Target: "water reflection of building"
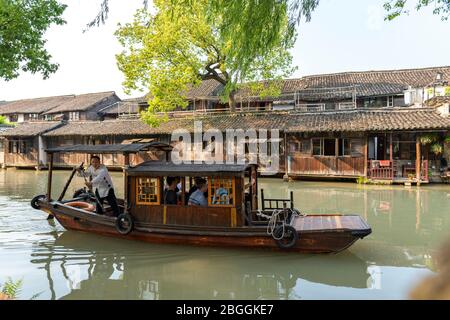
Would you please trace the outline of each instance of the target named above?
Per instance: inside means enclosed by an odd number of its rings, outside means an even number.
[[[298,279],[333,286],[357,288],[367,288],[368,278],[366,263],[349,252],[338,255],[304,255],[228,250],[224,252],[203,248],[192,249],[186,256],[188,248],[176,246],[153,246],[148,244],[144,247],[137,242],[121,241],[73,232],[65,232],[60,235],[55,234],[55,240],[37,243],[32,252],[33,263],[42,265],[46,271],[52,298],[73,299],[289,299],[299,290]],[[67,294],[56,294],[53,276],[57,275],[64,277],[70,287]],[[67,270],[79,266],[79,272]]]

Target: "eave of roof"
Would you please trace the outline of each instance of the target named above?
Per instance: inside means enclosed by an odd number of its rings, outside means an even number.
[[[60,127],[63,126],[63,122],[52,122],[49,121],[45,122],[26,122],[18,124],[17,126],[13,128],[0,133],[0,136],[5,137],[34,137],[45,133]]]
[[[109,91],[107,92],[91,93],[79,95],[74,96],[74,98],[60,105],[45,112],[44,111],[44,115],[51,114],[57,114],[65,112],[71,112],[84,111],[88,110],[92,108],[99,103],[106,99],[111,97],[116,96],[118,100],[120,100],[116,95],[114,91]]]
[[[152,161],[150,162],[145,162],[135,167],[128,169],[127,172],[130,175],[138,175],[143,174],[155,176],[162,175],[189,175],[196,176],[204,174],[211,175],[209,174],[220,176],[224,175],[231,176],[240,176],[252,165],[220,164],[211,164],[206,166],[203,164],[176,164],[172,162],[158,162]]]
[[[441,116],[433,108],[393,108],[391,109],[361,109],[341,111],[331,111],[303,113],[287,111],[252,113],[241,113],[204,116],[200,117],[178,118],[171,119],[167,123],[163,123],[158,127],[151,127],[140,120],[110,120],[99,122],[72,122],[61,128],[48,132],[44,136],[100,136],[104,135],[115,136],[144,136],[165,134],[169,135],[178,130],[182,129],[193,133],[195,121],[201,121],[203,131],[210,129],[216,129],[224,132],[228,129],[240,129],[244,130],[253,129],[279,130],[289,132],[357,132],[399,130],[450,130],[450,118]]]

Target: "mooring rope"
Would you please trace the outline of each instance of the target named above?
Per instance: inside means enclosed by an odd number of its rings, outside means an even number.
[[[287,213],[284,218],[285,219],[281,219],[280,216],[283,213],[287,210],[288,210],[292,213],[291,218],[293,214],[294,215],[300,217],[305,217],[306,215],[299,212],[298,210],[294,209],[275,209],[270,216],[265,214],[260,210],[257,211],[257,216],[270,220],[268,221],[267,230],[267,234],[272,236],[275,240],[281,240],[284,238],[286,225],[288,225],[287,221],[286,221],[289,215]],[[280,222],[282,227],[282,232],[280,236],[278,237],[273,233]]]

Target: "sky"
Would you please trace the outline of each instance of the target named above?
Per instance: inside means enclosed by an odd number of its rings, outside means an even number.
[[[384,20],[383,3],[387,0],[322,0],[309,23],[301,23],[298,28],[299,35],[292,53],[297,70],[291,77],[300,77],[306,75],[352,71],[378,70],[446,66],[450,65],[450,42],[447,38],[450,33],[450,21],[443,22],[439,17],[433,15],[430,8],[417,12],[413,10],[407,15],[390,22]],[[43,80],[41,75],[21,74],[19,78],[6,82],[0,80],[0,99],[9,101],[29,98],[108,91],[114,91],[122,98],[130,98],[124,94],[122,84],[124,79],[116,64],[115,55],[122,50],[114,34],[118,24],[131,21],[135,10],[142,7],[142,0],[110,0],[110,14],[106,24],[83,33],[84,26],[94,18],[99,9],[101,0],[63,0],[68,6],[64,15],[67,25],[50,28],[46,34],[48,50],[53,57],[53,61],[60,64],[59,70],[48,79]],[[131,97],[142,96],[141,92],[134,92]]]

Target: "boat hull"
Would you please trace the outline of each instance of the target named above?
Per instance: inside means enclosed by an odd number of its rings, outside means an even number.
[[[340,228],[316,230],[297,230],[299,238],[294,247],[289,249],[280,249],[272,237],[268,234],[266,226],[254,226],[230,228],[214,227],[203,227],[163,225],[149,224],[136,222],[133,231],[127,235],[120,234],[115,227],[115,218],[106,216],[89,213],[62,205],[42,202],[41,209],[46,212],[55,216],[58,222],[66,229],[87,232],[105,236],[110,236],[123,239],[134,240],[155,243],[209,246],[259,248],[306,253],[336,253],[346,249],[359,239],[364,237],[371,233],[370,228],[362,229],[352,229]]]

